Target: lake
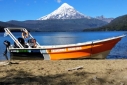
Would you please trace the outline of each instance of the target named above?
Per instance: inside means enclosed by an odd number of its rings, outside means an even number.
[[[100,39],[108,38],[110,37],[117,36],[127,33],[126,31],[112,31],[110,32],[31,32],[31,33],[35,39],[39,42],[40,45],[56,45],[71,44],[79,43],[89,41],[93,40],[92,41]],[[116,44],[116,46],[112,49],[110,53],[107,57],[107,59],[116,59],[127,58],[127,37],[124,37],[120,42]],[[9,41],[13,44],[14,43],[12,39],[8,36],[4,37],[4,33],[0,33],[0,41],[1,39],[0,46],[0,60],[4,60],[6,59],[3,55],[3,53],[5,49],[4,43],[3,45],[4,40],[8,40]],[[21,37],[21,33],[16,32],[13,34],[17,37],[15,38]]]

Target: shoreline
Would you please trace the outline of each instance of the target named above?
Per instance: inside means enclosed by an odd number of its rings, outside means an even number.
[[[26,85],[34,84],[49,85],[47,84],[58,85],[67,85],[65,84],[74,85],[126,85],[127,83],[127,61],[126,59],[110,59],[106,60],[58,60],[54,61],[38,60],[13,60],[11,61],[12,63],[8,65],[1,65],[0,63],[0,84],[28,84]],[[6,61],[5,61],[3,62],[8,62]]]

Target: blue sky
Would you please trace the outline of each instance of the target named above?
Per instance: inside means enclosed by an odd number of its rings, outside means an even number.
[[[77,10],[82,13],[88,16],[94,17],[103,15],[108,18],[112,17],[115,18],[119,16],[121,16],[127,14],[127,0],[0,0],[0,21],[19,20],[17,21],[31,20],[35,20],[41,17],[50,13],[56,9],[64,3],[67,3],[72,6]]]

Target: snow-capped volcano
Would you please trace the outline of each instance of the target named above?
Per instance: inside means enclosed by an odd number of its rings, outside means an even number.
[[[89,16],[85,16],[85,15],[77,11],[71,6],[66,3],[63,4],[56,10],[49,14],[38,19],[38,20],[42,20],[53,19],[73,19],[86,18],[91,18]]]

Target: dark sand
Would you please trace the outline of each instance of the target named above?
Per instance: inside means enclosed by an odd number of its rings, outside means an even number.
[[[4,85],[8,84],[19,85],[19,84],[26,85],[127,85],[127,60],[122,60],[122,59],[120,60],[68,60],[50,61],[37,60],[23,61],[10,61],[13,63],[9,65],[8,66],[6,61],[2,62],[0,62],[0,85]]]

